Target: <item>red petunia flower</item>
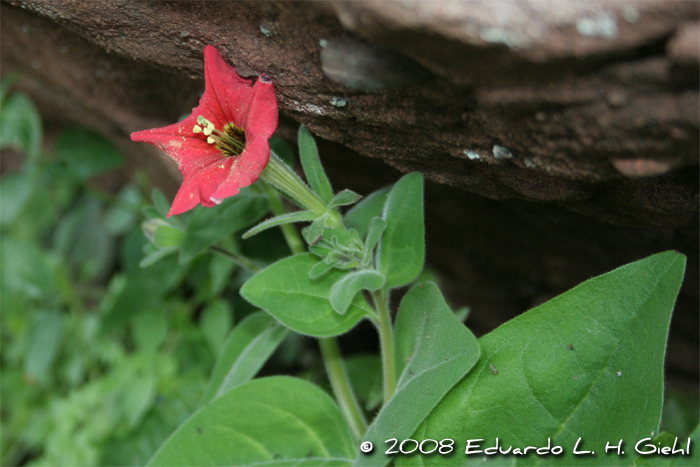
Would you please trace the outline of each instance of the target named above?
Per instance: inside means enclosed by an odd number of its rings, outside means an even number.
[[[209,45],[204,48],[205,74],[205,93],[191,115],[181,122],[165,127],[131,133],[131,140],[152,144],[165,152],[176,161],[184,177],[184,181],[173,201],[168,217],[190,210],[198,204],[209,207],[219,204],[225,198],[239,193],[240,189],[256,181],[268,162],[270,155],[269,139],[277,128],[278,120],[278,109],[273,84],[264,73],[255,83],[239,76],[234,69],[224,61],[215,47]]]

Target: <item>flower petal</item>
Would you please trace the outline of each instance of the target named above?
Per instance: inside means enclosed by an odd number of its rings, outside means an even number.
[[[209,207],[219,204],[211,199],[215,190],[224,181],[231,171],[235,161],[230,158],[220,158],[219,160],[200,168],[199,170],[186,177],[175,198],[171,207],[168,217],[187,211],[193,208],[198,204]]]
[[[230,158],[235,160],[227,177],[222,182],[219,187],[212,195],[214,198],[224,198],[238,194],[241,188],[248,186],[256,181],[267,164],[270,152],[268,139],[263,137],[248,140],[245,148],[242,154],[234,158]]]

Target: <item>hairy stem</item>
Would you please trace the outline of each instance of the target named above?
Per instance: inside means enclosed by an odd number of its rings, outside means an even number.
[[[257,266],[251,261],[249,259],[238,253],[218,246],[211,246],[209,250],[216,254],[217,254],[230,260],[234,263],[243,268],[254,273],[258,272],[262,269]]]
[[[356,439],[362,439],[367,429],[367,425],[351,386],[340,355],[336,339],[332,338],[320,338],[319,342],[326,369],[332,388],[341,410],[349,424]]]
[[[306,251],[303,241],[292,224],[282,224],[280,227],[288,245],[293,254],[298,254]],[[264,182],[263,187],[268,196],[270,207],[275,215],[281,215],[286,213],[278,192],[270,185]]]
[[[384,291],[380,290],[372,293],[372,295],[378,314],[378,320],[377,324],[379,332],[382,357],[383,369],[384,403],[386,404],[393,395],[396,387],[396,375],[394,355],[393,336],[393,329],[388,304],[387,296]]]

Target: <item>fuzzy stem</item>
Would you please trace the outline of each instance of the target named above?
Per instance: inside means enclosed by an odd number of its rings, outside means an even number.
[[[213,253],[217,254],[230,260],[234,263],[243,268],[254,273],[261,271],[261,268],[252,263],[249,259],[235,252],[221,247],[215,246],[211,246],[210,249]]]
[[[337,341],[333,338],[320,338],[319,342],[326,369],[332,388],[341,410],[349,424],[356,439],[362,439],[367,429],[367,425],[351,386],[340,355]]]
[[[298,175],[281,160],[275,153],[271,151],[269,162],[261,174],[262,179],[287,195],[295,202],[303,208],[311,211],[320,217],[326,213],[327,205],[300,179]]]
[[[394,394],[396,386],[396,376],[394,354],[392,323],[385,292],[381,290],[371,293],[378,313],[378,321],[377,325],[379,330],[383,367],[384,405],[388,402]]]
[[[297,231],[292,224],[282,224],[280,227],[288,245],[293,254],[297,254],[305,252],[306,250],[303,242]],[[276,216],[285,214],[286,210],[282,204],[279,194],[271,185],[264,183],[263,188],[268,196],[270,207],[272,211]]]

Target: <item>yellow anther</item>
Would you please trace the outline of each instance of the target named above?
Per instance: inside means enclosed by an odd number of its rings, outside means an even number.
[[[197,134],[203,131],[202,129],[199,125],[195,125],[193,129],[193,131],[196,135]]]
[[[203,129],[203,131],[204,135],[208,136],[212,134],[213,130],[213,128],[209,126],[208,126]]]
[[[210,144],[215,144],[215,139],[211,136],[207,138],[207,143]]]

